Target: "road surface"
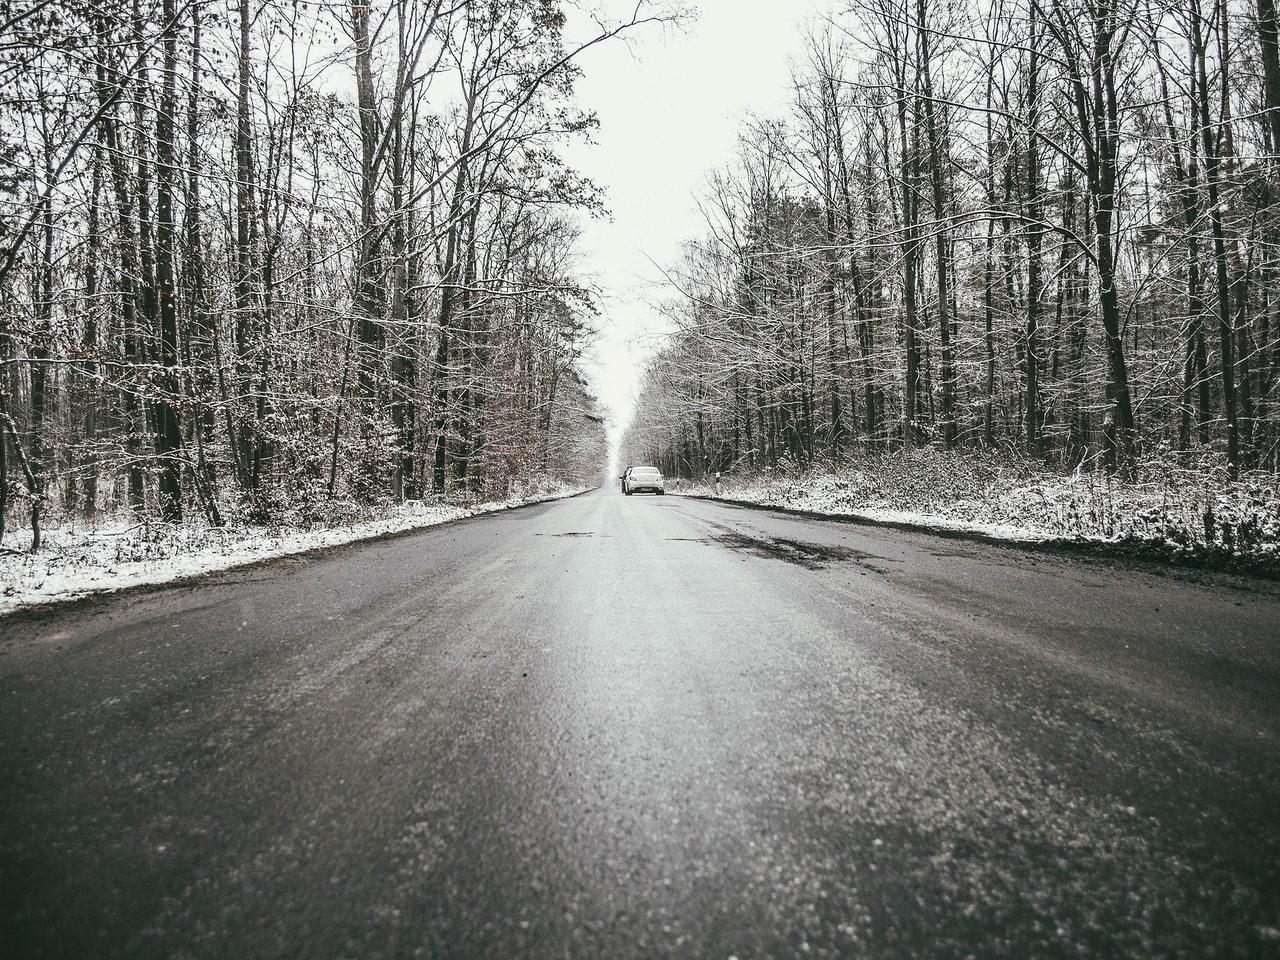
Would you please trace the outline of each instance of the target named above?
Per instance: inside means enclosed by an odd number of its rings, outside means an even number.
[[[467,521],[412,535],[213,576],[199,582],[0,621],[0,955],[7,957],[587,958],[940,957],[1277,957],[1280,949],[1280,593],[1273,584],[1180,574],[686,500],[599,493]]]

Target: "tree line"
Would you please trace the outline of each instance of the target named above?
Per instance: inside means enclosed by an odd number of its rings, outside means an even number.
[[[1104,468],[1132,478],[1151,458],[1174,457],[1229,471],[1280,469],[1280,61],[1274,0],[991,0],[853,0],[846,12],[813,26],[793,75],[793,103],[785,116],[748,118],[733,162],[711,177],[701,204],[708,227],[672,272],[671,341],[651,361],[625,445],[630,461],[656,461],[672,475],[843,459],[869,447],[1004,448],[1072,468]]]
[[[218,525],[230,515],[256,520],[339,501],[419,498],[431,494],[501,495],[516,481],[544,474],[575,480],[593,477],[604,455],[605,421],[580,369],[598,308],[575,264],[578,215],[600,210],[600,191],[564,163],[559,148],[597,123],[573,101],[581,51],[667,17],[644,1],[622,22],[589,21],[582,39],[568,40],[566,12],[556,0],[398,0],[324,4],[294,0],[8,0],[0,11],[0,530],[21,502],[38,548],[42,517],[124,509],[167,522],[195,513]]]

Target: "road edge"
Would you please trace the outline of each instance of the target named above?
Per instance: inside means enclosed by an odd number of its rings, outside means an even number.
[[[1192,571],[1223,573],[1270,583],[1280,583],[1280,566],[1217,551],[1190,553],[1173,550],[1152,541],[1131,540],[1112,542],[1049,537],[1038,539],[996,536],[982,531],[877,518],[855,513],[830,513],[761,502],[691,493],[675,494],[690,499],[726,504],[745,509],[768,511],[799,517],[895,530],[1027,551],[1100,560],[1119,560],[1141,564],[1146,568],[1163,572]]]
[[[327,544],[269,557],[251,559],[244,562],[190,574],[168,580],[114,587],[106,586],[63,598],[57,597],[34,601],[0,612],[0,627],[11,622],[33,622],[121,598],[126,598],[142,593],[194,587],[218,575],[253,570],[277,563],[319,559],[345,549],[393,540],[481,520],[520,510],[576,498],[601,489],[598,485],[568,494],[564,494],[503,506],[477,513],[399,530],[377,533],[336,544]]]

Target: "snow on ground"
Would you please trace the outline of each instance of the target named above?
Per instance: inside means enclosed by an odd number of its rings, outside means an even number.
[[[1102,471],[1078,471],[1065,475],[1029,461],[1005,457],[924,450],[869,454],[837,469],[783,470],[752,476],[723,477],[720,495],[726,499],[833,515],[967,533],[1024,542],[1068,542],[1131,547],[1171,558],[1212,559],[1255,570],[1280,572],[1280,488],[1274,475],[1256,472],[1231,482],[1220,469],[1199,464],[1183,467],[1169,460],[1145,462],[1135,482],[1124,483]],[[685,486],[684,493],[711,494],[706,486]]]
[[[29,530],[9,530],[4,539],[5,552],[0,554],[0,615],[28,606],[64,601],[140,585],[153,585],[320,548],[356,542],[528,504],[575,495],[587,488],[545,483],[504,500],[470,504],[412,501],[378,510],[376,516],[358,522],[304,529],[287,526],[266,526],[140,523],[132,519],[89,526],[69,524],[45,530],[45,543],[38,555],[19,551],[29,540]]]

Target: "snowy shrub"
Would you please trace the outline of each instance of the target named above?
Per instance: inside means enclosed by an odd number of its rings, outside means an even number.
[[[959,528],[1026,539],[1111,543],[1168,556],[1220,559],[1262,569],[1280,569],[1280,493],[1275,476],[1256,472],[1231,481],[1222,462],[1205,457],[1190,462],[1166,451],[1145,458],[1133,482],[1123,482],[1104,471],[1079,468],[1066,474],[1013,452],[946,451],[927,447],[908,450],[870,452],[839,466],[776,470],[764,475],[738,474],[724,478],[722,496],[820,513],[859,515],[875,519]]]

